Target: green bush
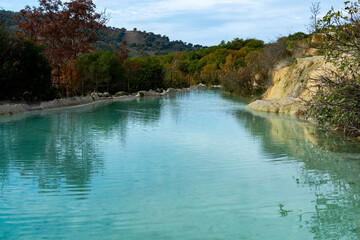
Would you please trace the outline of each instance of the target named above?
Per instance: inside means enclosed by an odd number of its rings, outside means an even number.
[[[294,47],[297,47],[297,43],[300,41],[309,37],[309,35],[302,32],[296,32],[298,33],[290,34],[287,38],[287,48],[286,46],[287,51],[291,51]]]
[[[310,107],[307,112],[307,116],[315,118],[320,124],[331,125],[336,127],[350,134],[360,135],[360,83],[359,79],[349,78],[333,73],[331,77],[322,76],[320,80],[319,89],[317,93],[309,103]]]
[[[1,51],[0,56],[0,100],[48,100],[56,97],[56,90],[52,87],[51,76],[51,68],[47,60],[43,54],[44,50],[44,46],[40,46],[29,40],[20,40],[11,36],[6,26],[3,24],[0,28],[0,47]]]
[[[308,38],[309,35],[302,32],[296,32],[298,33],[291,34],[287,37],[289,41],[296,41],[301,40],[307,38]]]

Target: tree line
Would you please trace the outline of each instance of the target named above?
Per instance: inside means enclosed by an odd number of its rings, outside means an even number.
[[[79,72],[82,79],[77,82],[77,95],[80,91],[106,91],[113,93],[120,91],[134,92],[136,91],[170,87],[181,88],[201,83],[209,85],[222,84],[227,91],[246,97],[260,94],[265,91],[269,80],[268,73],[280,59],[289,58],[291,54],[287,49],[292,39],[297,36],[306,37],[303,33],[281,38],[274,43],[266,44],[262,40],[252,39],[241,39],[237,38],[232,41],[196,51],[180,52],[163,56],[153,56],[128,58],[128,52],[125,45],[116,52],[106,51],[97,51],[84,54],[79,57],[74,64],[75,69]]]
[[[29,87],[17,88],[18,83],[5,71],[22,72],[3,65],[2,78],[6,90],[0,95],[0,99],[22,99],[25,94],[29,100],[41,100],[50,98],[88,94],[93,91],[106,91],[112,93],[119,91],[132,92],[157,88],[184,87],[199,83],[212,84],[223,84],[228,91],[246,96],[258,93],[265,89],[266,73],[276,61],[277,59],[286,55],[286,39],[280,39],[277,43],[267,44],[260,40],[254,39],[235,39],[227,43],[223,42],[216,46],[201,49],[197,51],[180,52],[163,56],[141,57],[129,58],[129,51],[125,41],[116,51],[102,51],[94,48],[94,43],[97,39],[98,30],[106,29],[105,24],[108,20],[106,14],[96,12],[96,5],[90,0],[73,0],[68,2],[45,0],[39,0],[39,7],[31,7],[27,6],[16,16],[19,30],[13,37],[2,23],[3,31],[2,37],[3,41],[31,44],[36,50],[38,55],[44,56],[42,63],[37,65],[44,71],[35,71],[39,74],[36,79],[43,79],[43,83],[38,86],[44,93],[37,92]],[[9,59],[21,66],[29,66],[26,62],[19,63],[15,56]],[[11,49],[12,44],[6,44],[3,49]],[[30,74],[22,74],[24,78]],[[20,56],[27,56],[25,52]],[[275,52],[272,48],[278,48]]]

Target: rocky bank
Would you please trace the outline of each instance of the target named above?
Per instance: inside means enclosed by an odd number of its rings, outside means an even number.
[[[272,73],[272,85],[263,96],[262,100],[258,100],[250,104],[246,107],[253,110],[280,113],[287,113],[293,115],[300,115],[305,109],[305,101],[310,99],[316,90],[315,86],[317,83],[315,79],[324,74],[326,74],[327,69],[333,68],[330,64],[325,62],[325,56],[309,56],[307,57],[301,57],[293,59],[292,63],[284,64],[280,63],[276,69]]]
[[[101,101],[114,101],[129,100],[141,97],[148,96],[158,97],[165,96],[172,93],[187,91],[197,89],[203,89],[208,88],[204,85],[200,84],[188,88],[178,89],[170,88],[166,90],[160,89],[156,91],[151,90],[149,91],[140,91],[137,93],[131,94],[127,94],[123,92],[119,92],[112,96],[107,93],[93,93],[87,96],[57,99],[50,101],[46,101],[34,103],[16,103],[6,102],[0,103],[0,115],[6,115],[26,112],[48,110],[69,107],[91,104]]]

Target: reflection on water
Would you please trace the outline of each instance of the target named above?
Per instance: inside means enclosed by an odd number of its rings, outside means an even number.
[[[31,178],[37,181],[42,193],[49,189],[56,189],[63,186],[74,188],[87,188],[90,183],[91,175],[100,173],[103,168],[102,149],[98,147],[98,142],[118,135],[125,141],[127,124],[133,121],[146,125],[154,123],[159,119],[161,108],[159,99],[149,99],[145,101],[141,99],[139,101],[119,102],[119,109],[114,110],[108,107],[109,103],[101,103],[94,105],[63,110],[58,110],[41,113],[20,114],[20,116],[4,116],[2,120],[5,124],[0,125],[0,142],[4,147],[0,149],[1,160],[0,165],[0,178],[3,186],[8,178],[10,169],[17,169],[23,178]],[[15,117],[18,121],[8,121]]]
[[[282,115],[253,112],[245,109],[245,101],[216,90],[183,93],[163,98],[145,98],[122,102],[103,103],[68,109],[0,117],[0,166],[0,239],[40,239],[44,238],[71,239],[273,239],[358,239],[360,235],[360,157],[359,144],[338,134],[334,134],[306,122]]]
[[[311,225],[311,232],[315,234],[314,239],[357,239],[360,235],[360,156],[359,152],[360,143],[351,138],[347,138],[338,133],[335,133],[305,121],[300,121],[288,116],[258,112],[254,112],[250,113],[245,111],[239,110],[236,115],[240,123],[250,131],[252,135],[258,137],[261,141],[262,149],[268,154],[272,155],[276,159],[280,159],[285,154],[290,157],[294,161],[301,163],[302,169],[299,178],[294,179],[299,186],[304,187],[309,187],[314,193],[315,199],[311,203],[315,205],[315,210],[311,217],[311,221],[305,223]],[[280,211],[282,216],[286,216],[289,214],[294,214],[293,211],[284,210],[282,205],[280,205]],[[301,221],[303,214],[298,214]]]

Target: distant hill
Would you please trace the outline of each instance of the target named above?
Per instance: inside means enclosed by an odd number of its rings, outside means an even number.
[[[100,40],[96,42],[96,47],[104,50],[108,49],[111,50],[115,50],[120,47],[122,42],[126,41],[127,45],[130,50],[130,56],[159,55],[164,55],[169,53],[198,50],[203,47],[200,45],[194,45],[190,43],[185,43],[182,41],[170,41],[169,37],[144,31],[139,31],[136,29],[129,31],[124,28],[120,28],[109,27],[106,29],[100,30],[98,34]]]
[[[19,12],[14,12],[10,11],[0,10],[0,23],[5,22],[8,24],[10,30],[14,32],[18,29],[17,26],[17,21],[13,18],[18,15],[19,15]]]
[[[198,50],[203,47],[200,45],[195,45],[181,41],[170,41],[169,37],[144,31],[139,31],[135,28],[131,32],[124,28],[106,27],[108,28],[97,31],[99,40],[95,44],[95,48],[114,51],[118,49],[122,46],[122,42],[126,41],[128,47],[130,51],[130,56],[142,56],[165,55],[169,53]],[[20,13],[15,12],[0,10],[0,21],[6,21],[11,31],[15,32],[17,29],[17,23],[14,17]]]

